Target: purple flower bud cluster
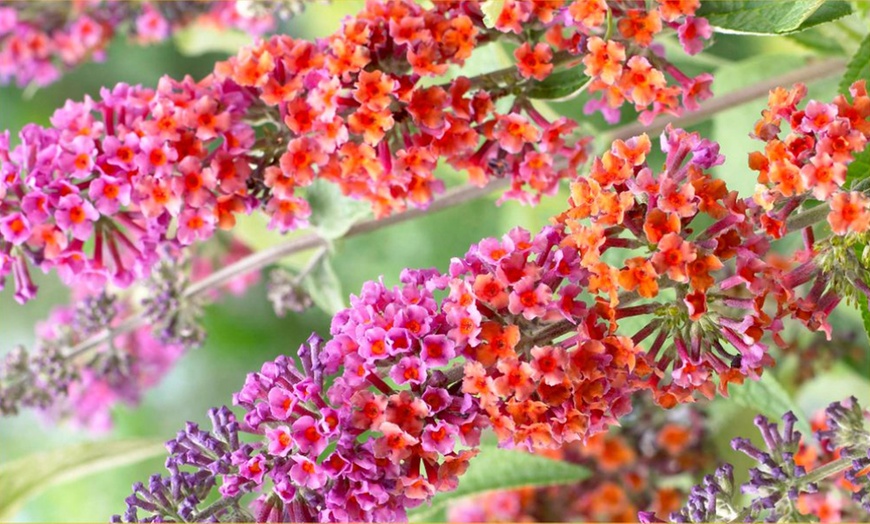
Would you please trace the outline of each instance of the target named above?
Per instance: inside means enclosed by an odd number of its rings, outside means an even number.
[[[831,457],[817,462],[817,454],[809,449],[795,428],[797,418],[791,411],[784,414],[782,430],[763,416],[758,416],[754,421],[763,439],[765,449],[760,449],[743,437],[732,440],[732,447],[753,459],[758,465],[748,470],[749,479],[741,486],[740,493],[751,495],[748,504],[742,508],[735,500],[733,466],[729,464],[722,465],[714,475],[705,477],[703,484],[694,487],[685,506],[669,515],[670,522],[750,522],[763,520],[767,522],[806,521],[807,516],[819,511],[819,497],[846,488],[861,508],[847,508],[837,503],[834,510],[836,515],[841,514],[855,516],[855,512],[863,518],[870,516],[870,432],[866,427],[867,418],[854,397],[845,402],[832,404],[826,411],[827,428],[817,433],[818,440]],[[663,522],[652,512],[640,512],[639,519],[643,522]],[[850,485],[843,484],[840,479],[845,479]],[[840,500],[840,492],[834,500]]]
[[[234,453],[250,453],[251,445],[239,443],[239,425],[230,409],[224,407],[210,410],[208,414],[212,425],[212,432],[202,431],[197,424],[191,423],[166,445],[170,455],[166,462],[166,467],[170,473],[168,477],[153,475],[150,479],[147,487],[142,483],[133,484],[133,494],[126,499],[127,509],[123,516],[114,515],[112,522],[176,522],[217,521],[227,516],[234,521],[250,521],[252,517],[239,508],[237,499],[223,500],[201,508],[206,498],[215,485],[218,474],[227,472],[227,465]],[[139,512],[146,512],[149,516],[141,517]]]
[[[870,448],[870,429],[867,424],[870,417],[866,411],[862,410],[855,397],[851,397],[847,401],[832,403],[825,411],[826,430],[818,432],[818,440],[826,445],[829,451],[839,450],[840,456],[852,460],[851,464],[844,474],[845,479],[857,488],[852,494],[852,499],[861,506],[864,511],[870,513]]]
[[[62,355],[56,346],[44,346],[29,354],[25,348],[19,346],[6,354],[4,361],[0,365],[0,415],[14,415],[21,407],[36,408],[44,408],[52,404],[57,396],[65,392],[70,383],[76,378],[76,371]]]

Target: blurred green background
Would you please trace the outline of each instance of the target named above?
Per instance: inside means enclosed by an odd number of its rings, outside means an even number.
[[[294,350],[313,330],[327,334],[329,315],[315,309],[300,315],[276,318],[268,304],[262,283],[240,298],[229,297],[208,308],[204,323],[209,335],[205,346],[187,354],[159,386],[147,392],[141,406],[115,409],[115,426],[109,435],[96,436],[67,427],[50,425],[31,412],[0,420],[0,462],[97,438],[150,437],[167,440],[190,419],[205,424],[207,408],[230,402],[231,394],[241,387],[246,373],[258,369],[263,361]],[[497,208],[492,197],[337,243],[333,262],[346,294],[356,292],[364,281],[384,275],[386,283],[395,283],[402,267],[447,267],[451,257],[464,255],[469,245],[487,236],[501,235],[516,225],[535,230],[563,208],[568,194],[564,191],[533,209],[509,202]],[[21,90],[13,87],[0,88],[0,129],[18,130],[29,121],[47,125],[50,114],[66,100],[98,95],[99,88],[121,82],[155,85],[160,75],[203,77],[224,54],[212,53],[193,57],[180,55],[172,43],[148,47],[130,46],[121,38],[111,46],[107,62],[82,66],[53,85],[25,98]],[[122,512],[131,484],[163,470],[163,458],[89,476],[83,481],[52,487],[28,503],[16,517],[21,521],[106,521],[112,514]],[[691,75],[707,69],[716,72],[714,92],[723,93],[800,66],[810,52],[791,40],[717,36],[717,41],[707,53],[693,59],[675,53],[677,64]],[[757,101],[733,109],[694,127],[722,143],[724,154],[737,157],[717,173],[746,195],[756,185],[742,158],[754,145],[747,136],[764,102]],[[39,278],[40,297],[24,306],[15,304],[10,283],[0,294],[0,354],[19,344],[32,346],[34,323],[46,317],[51,307],[67,301],[67,294],[52,275]],[[305,14],[286,23],[286,31],[295,36],[311,38],[326,35],[338,27],[342,16],[355,12],[362,2],[344,0],[328,5],[313,5]],[[798,397],[807,408],[816,408],[850,393],[870,394],[865,380],[845,366]],[[716,410],[723,422],[723,454],[727,439],[747,429],[753,413],[725,404]],[[837,329],[860,331],[860,321],[855,312],[843,306],[832,321]],[[836,91],[836,78],[812,84],[811,95],[829,100]],[[553,104],[554,110],[582,118],[582,100]],[[484,71],[501,67],[492,52],[474,63]],[[461,174],[445,174],[454,185],[464,179]],[[601,119],[592,119],[593,124],[603,130]],[[788,374],[788,363],[781,369]]]

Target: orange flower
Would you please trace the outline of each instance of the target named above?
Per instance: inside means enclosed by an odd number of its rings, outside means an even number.
[[[658,275],[653,267],[651,262],[642,257],[637,257],[626,260],[626,269],[621,270],[618,277],[619,283],[626,291],[633,291],[637,289],[640,296],[647,298],[652,298],[656,296],[658,292],[658,286],[657,281]]]
[[[482,322],[479,337],[483,342],[472,351],[477,351],[473,358],[487,367],[494,365],[500,359],[516,358],[516,354],[514,350],[520,338],[520,332],[518,326],[514,325],[503,326],[496,322]]]
[[[658,252],[654,254],[651,260],[657,271],[661,274],[666,272],[671,279],[678,282],[685,282],[689,279],[686,273],[688,264],[697,258],[695,246],[690,243],[685,241],[677,234],[673,233],[669,233],[663,237],[658,246]]]
[[[524,117],[516,113],[512,113],[507,115],[501,115],[495,128],[493,135],[499,142],[500,147],[509,153],[515,154],[521,152],[526,143],[536,143],[540,138],[540,130],[534,126]]]
[[[646,11],[639,9],[631,9],[626,12],[626,16],[620,19],[617,26],[621,34],[624,38],[633,40],[642,47],[647,47],[652,43],[652,39],[654,35],[662,30],[662,25],[660,16],[658,10]]]
[[[638,166],[644,163],[651,149],[651,142],[647,134],[645,133],[625,141],[618,139],[614,141],[611,148],[611,152],[616,156],[624,160],[633,166]]]
[[[576,23],[580,23],[588,29],[593,29],[603,24],[606,18],[607,8],[605,0],[575,0],[568,6],[568,12]]]
[[[435,86],[427,88],[415,90],[411,96],[411,100],[406,109],[410,114],[415,124],[423,129],[433,132],[437,132],[443,129],[445,125],[445,114],[444,109],[448,103],[448,95],[446,91],[440,87]]]
[[[719,258],[714,255],[710,254],[698,257],[688,265],[688,269],[691,285],[695,290],[703,292],[709,289],[715,282],[714,278],[709,273],[721,269],[723,265]]]
[[[631,91],[631,100],[639,107],[644,107],[649,105],[656,100],[656,93],[667,85],[663,73],[654,68],[646,58],[641,56],[634,56],[627,62],[627,67],[620,79],[620,84],[626,92]]]
[[[351,132],[363,135],[363,140],[370,145],[376,145],[383,139],[387,131],[393,128],[394,122],[392,114],[389,110],[385,109],[378,111],[374,111],[365,106],[358,109],[348,117],[348,127]]]
[[[505,398],[512,396],[519,401],[523,401],[529,398],[535,392],[535,384],[531,379],[533,373],[533,369],[527,362],[523,362],[515,358],[500,359],[497,364],[497,369],[503,374],[493,381],[493,389],[498,396]]]
[[[353,92],[353,96],[356,101],[374,111],[381,111],[387,108],[391,102],[391,94],[399,84],[388,75],[380,71],[362,71],[359,76]]]
[[[619,436],[605,436],[599,453],[597,457],[601,469],[605,471],[612,472],[632,463],[636,460],[636,455],[631,447],[629,447],[623,438]]]
[[[609,151],[606,151],[601,157],[594,160],[590,172],[590,176],[600,184],[602,188],[606,188],[623,183],[633,175],[632,165]]]
[[[671,213],[681,217],[693,217],[697,212],[697,208],[695,204],[695,193],[693,185],[689,183],[685,183],[680,187],[677,183],[670,178],[666,178],[661,182],[660,189],[660,196],[657,202],[658,207],[667,213]]]
[[[691,439],[690,429],[684,426],[673,423],[667,423],[661,429],[657,437],[657,443],[662,448],[671,456],[676,456],[682,453],[690,443]]]
[[[652,244],[658,244],[665,235],[672,233],[678,233],[682,229],[678,215],[667,213],[657,208],[650,211],[647,216],[644,226],[644,231],[648,240]]]
[[[626,58],[625,49],[623,45],[615,41],[606,41],[596,36],[589,38],[587,45],[587,54],[583,60],[586,75],[600,80],[607,85],[614,85],[622,73],[623,65]]]
[[[860,233],[867,231],[870,226],[870,213],[868,209],[870,202],[862,193],[853,191],[849,193],[843,192],[835,194],[830,204],[831,210],[828,216],[828,222],[831,226],[832,231],[836,234],[840,235],[844,235],[849,232]]]
[[[550,63],[552,59],[552,50],[546,43],[538,43],[533,50],[530,44],[527,42],[514,51],[514,56],[517,61],[517,67],[521,75],[525,78],[534,78],[538,80],[544,80],[553,71],[553,65]]]
[[[667,22],[672,22],[683,16],[692,16],[700,5],[700,0],[658,0],[660,13],[663,20]]]

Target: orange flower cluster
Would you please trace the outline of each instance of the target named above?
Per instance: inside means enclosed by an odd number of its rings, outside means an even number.
[[[686,495],[680,488],[663,486],[680,474],[698,478],[708,465],[707,453],[712,445],[704,428],[704,414],[697,409],[685,406],[668,412],[645,408],[638,416],[625,417],[623,425],[590,437],[585,444],[577,442],[541,454],[550,458],[586,466],[592,473],[591,477],[579,483],[562,486],[496,491],[455,504],[448,509],[448,519],[452,522],[551,522],[555,521],[616,522],[636,522],[638,509],[653,508],[662,515],[679,508]]]
[[[663,21],[676,27],[701,22],[692,17],[698,2],[667,2],[650,10],[624,7],[622,2],[540,2],[508,0],[491,23],[476,3],[440,1],[430,10],[408,0],[385,2],[371,2],[337,32],[315,43],[278,36],[248,48],[215,69],[220,78],[231,78],[271,111],[282,144],[287,143],[279,164],[267,171],[265,184],[281,202],[318,176],[339,184],[345,194],[371,202],[378,217],[402,210],[409,204],[424,208],[444,185],[433,173],[439,160],[468,173],[473,182],[482,185],[494,177],[509,176],[513,185],[506,196],[535,204],[541,195],[555,193],[559,179],[570,175],[586,160],[588,139],[576,136],[576,123],[564,118],[549,122],[521,95],[505,113],[495,110],[498,99],[529,92],[560,64],[584,61],[593,87],[615,84],[616,94],[607,94],[611,109],[619,96],[652,114],[679,111],[678,96],[682,91],[685,105],[690,108],[697,97],[709,96],[707,77],[690,80],[647,49]],[[516,72],[469,79],[461,76],[438,86],[421,79],[446,74],[450,65],[462,66],[476,48],[503,37],[503,33],[513,33],[524,40],[515,52]],[[604,43],[606,13],[608,8],[619,21],[620,38]],[[667,68],[681,85],[669,87],[654,63]],[[644,48],[624,65],[625,49],[635,42]],[[613,59],[601,54],[602,47],[615,50]]]

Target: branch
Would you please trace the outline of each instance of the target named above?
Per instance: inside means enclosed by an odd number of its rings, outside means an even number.
[[[190,285],[184,293],[184,297],[191,297],[219,287],[242,275],[263,268],[288,256],[320,247],[327,247],[328,242],[316,234],[312,233],[254,253],[209,275],[205,278]],[[347,231],[343,238],[347,238],[363,234],[462,204],[486,195],[507,186],[508,179],[497,179],[482,187],[467,185],[448,190],[441,197],[436,197],[426,209],[412,209],[381,219],[369,219],[358,222]],[[74,358],[106,342],[115,336],[144,326],[147,321],[141,312],[130,316],[115,328],[103,330],[71,348],[65,357]]]

